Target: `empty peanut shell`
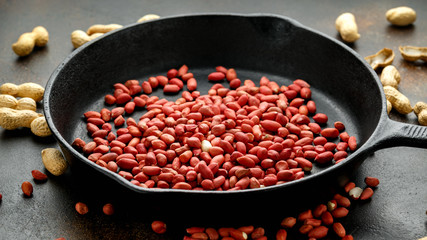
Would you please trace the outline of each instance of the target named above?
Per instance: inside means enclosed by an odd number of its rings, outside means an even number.
[[[376,54],[365,57],[365,59],[371,66],[375,71],[378,67],[385,67],[389,65],[393,62],[395,56],[394,51],[388,48],[383,48],[383,49],[377,52]]]
[[[408,61],[413,61],[420,60],[427,61],[427,47],[406,46],[405,46],[399,46],[399,50],[403,58]]]

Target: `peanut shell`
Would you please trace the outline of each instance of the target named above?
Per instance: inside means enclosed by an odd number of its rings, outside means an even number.
[[[66,170],[68,166],[67,162],[63,156],[60,150],[53,148],[46,148],[41,151],[41,153],[42,161],[46,169],[52,174],[56,176],[59,176],[63,174]]]

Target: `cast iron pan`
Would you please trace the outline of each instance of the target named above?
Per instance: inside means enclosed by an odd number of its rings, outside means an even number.
[[[359,164],[370,154],[378,149],[396,146],[427,147],[427,128],[398,122],[390,120],[386,113],[386,102],[378,76],[359,55],[342,43],[286,17],[268,14],[200,14],[169,17],[144,23],[134,24],[112,32],[77,49],[61,63],[52,75],[46,87],[44,102],[44,110],[49,125],[60,145],[64,154],[69,161],[90,168],[91,173],[87,180],[117,183],[141,201],[149,201],[153,208],[171,201],[183,211],[190,201],[193,206],[207,207],[212,210],[238,209],[256,205],[257,201],[264,202],[263,206],[270,208],[269,203],[276,202],[284,203],[316,198],[316,191],[337,182],[344,183]],[[284,184],[262,188],[237,191],[191,191],[168,189],[146,189],[135,186],[117,174],[112,173],[91,162],[70,146],[76,136],[89,141],[82,113],[91,110],[99,110],[105,107],[102,97],[113,92],[112,84],[132,79],[147,80],[149,76],[165,75],[170,68],[177,68],[185,63],[198,81],[198,90],[205,94],[212,85],[206,78],[218,65],[235,68],[240,79],[251,79],[258,82],[262,75],[281,84],[288,85],[297,78],[304,79],[311,84],[318,111],[329,115],[329,124],[339,120],[346,124],[346,131],[357,138],[359,145],[358,150],[350,154],[347,160],[336,165],[325,167],[316,166],[305,178]],[[161,89],[152,94],[174,100],[181,96],[164,96]],[[137,120],[143,111],[138,111],[133,116]]]

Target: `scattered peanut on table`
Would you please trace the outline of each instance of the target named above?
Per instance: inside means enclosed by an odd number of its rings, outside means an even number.
[[[397,89],[398,85],[400,82],[401,78],[400,74],[396,68],[394,66],[390,65],[388,66],[386,66],[382,71],[380,78],[381,82],[383,86],[389,86],[393,87]]]
[[[27,97],[23,97],[18,100],[18,103],[16,109],[19,110],[29,110],[36,111],[37,107],[37,104],[35,100],[31,98]]]
[[[155,220],[157,221],[153,221],[151,225],[152,230],[156,233],[161,234],[165,233],[166,231],[166,224],[162,221]]]
[[[402,7],[398,7],[390,9],[386,12],[386,19],[392,24],[398,26],[406,26],[411,24],[415,22],[416,18],[416,12],[412,8],[404,6],[400,6]]]
[[[75,209],[80,215],[84,215],[88,213],[89,212],[89,208],[88,207],[85,203],[79,202],[78,201],[75,205]]]
[[[20,110],[29,110],[36,111],[37,106],[35,101],[31,98],[26,97],[19,99],[19,100],[12,96],[13,95],[4,94],[0,94],[0,107],[4,107],[9,108]]]
[[[30,197],[32,195],[33,191],[33,187],[31,183],[27,181],[24,181],[21,186],[22,191],[26,197]]]
[[[41,151],[41,155],[43,164],[48,171],[52,174],[56,176],[59,176],[63,174],[66,170],[68,166],[67,162],[63,156],[60,150],[53,148],[46,148]]]
[[[378,70],[376,69],[380,67],[385,67],[389,65],[393,62],[395,55],[392,49],[386,48],[384,48],[372,55],[365,57],[365,59],[371,66],[374,70]]]
[[[355,19],[354,15],[351,13],[343,13],[337,18],[335,22],[336,28],[340,34],[341,38],[345,41],[350,43],[354,42],[360,38],[360,34],[358,32],[358,28]]]
[[[9,108],[1,107],[0,110],[0,126],[8,130],[13,130],[22,127],[31,128],[31,121],[43,115],[30,110],[17,110]]]
[[[390,86],[385,86],[383,87],[385,95],[387,99],[392,105],[393,109],[397,110],[399,113],[403,114],[407,114],[411,112],[412,112],[413,108],[412,107],[409,99],[399,91],[395,88]]]
[[[381,82],[383,86],[390,86],[397,89],[398,85],[400,82],[401,78],[400,74],[397,69],[393,66],[391,65],[387,65],[382,71],[380,77]],[[387,114],[389,114],[393,107],[391,102],[387,99]]]
[[[43,98],[45,88],[40,85],[36,83],[29,82],[18,85],[16,85],[12,83],[5,83],[0,86],[0,94],[7,94],[16,97],[28,97],[34,99],[34,101],[38,102],[42,100]]]
[[[110,203],[108,203],[104,205],[103,208],[103,213],[106,215],[113,215],[114,213],[114,208],[112,204]]]
[[[413,62],[418,60],[427,61],[427,47],[407,46],[399,46],[399,50],[403,58],[407,61]]]
[[[38,26],[34,28],[32,32],[25,33],[21,35],[16,43],[12,44],[12,48],[15,53],[19,56],[26,56],[30,54],[33,50],[34,46],[41,47],[45,46],[48,42],[49,38],[49,34],[45,28],[41,26]]]
[[[0,107],[2,107],[16,109],[18,105],[18,100],[14,97],[10,95],[6,94],[0,94]]]
[[[30,125],[32,133],[37,136],[42,137],[46,137],[52,135],[52,133],[48,126],[48,125],[44,116],[42,116],[33,120]]]
[[[423,102],[417,102],[414,107],[414,111],[418,118],[418,121],[421,125],[426,126],[427,126],[427,103]]]
[[[31,173],[34,179],[34,180],[39,181],[46,181],[48,177],[47,176],[47,175],[38,170],[32,170],[32,172]]]

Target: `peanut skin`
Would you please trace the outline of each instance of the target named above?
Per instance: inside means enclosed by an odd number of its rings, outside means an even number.
[[[358,28],[355,19],[354,15],[351,13],[343,13],[337,18],[335,23],[336,27],[336,28],[340,34],[341,38],[345,41],[350,43],[354,42],[360,38],[360,34],[358,32]]]
[[[35,46],[42,47],[46,45],[49,39],[49,35],[47,31],[44,27],[40,26],[38,26],[34,28],[32,32],[22,34],[19,38],[17,42],[12,45],[12,48],[15,53],[19,56],[26,56],[30,54],[33,50]]]
[[[0,109],[0,126],[8,130],[13,130],[18,128],[21,127],[31,128],[31,122],[38,117],[42,116],[42,115],[33,111],[29,110],[17,110],[9,108],[5,108],[3,107],[1,108]]]
[[[46,169],[52,174],[56,176],[59,176],[63,174],[66,170],[68,166],[67,162],[63,156],[60,150],[53,148],[46,148],[41,151],[41,153],[42,161]]]

